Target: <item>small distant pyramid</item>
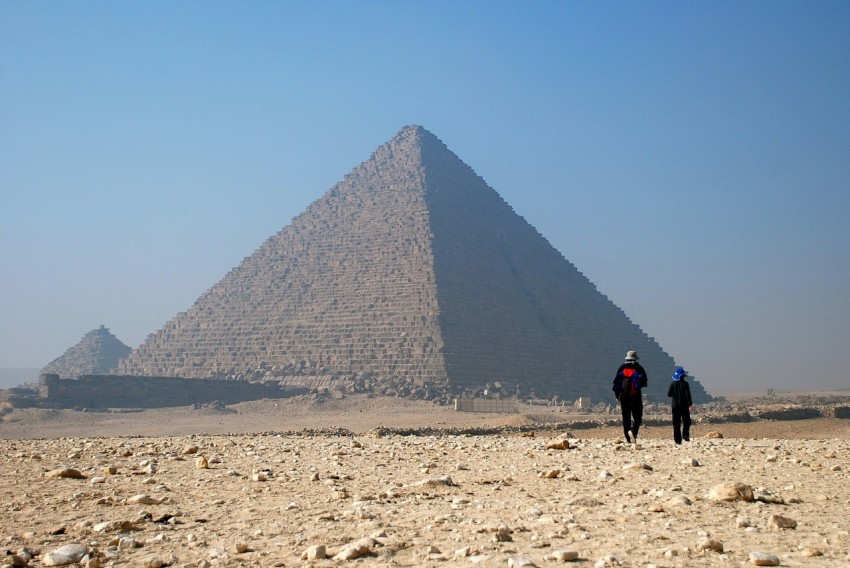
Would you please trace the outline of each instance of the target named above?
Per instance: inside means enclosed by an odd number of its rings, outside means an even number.
[[[41,370],[41,374],[50,373],[57,374],[62,378],[74,378],[86,375],[96,375],[107,374],[114,371],[119,361],[129,355],[132,349],[116,338],[105,326],[101,326],[85,334],[79,343],[69,349],[61,356],[51,362]]]
[[[177,315],[118,365],[121,374],[202,377],[214,375],[284,377],[310,387],[365,376],[378,381],[401,377],[423,386],[457,393],[495,384],[504,393],[571,399],[580,396],[613,403],[612,377],[628,350],[637,350],[650,376],[648,393],[663,401],[676,362],[634,323],[438,138],[420,126],[407,126],[219,281],[187,310]],[[700,383],[691,382],[695,402],[708,398]]]

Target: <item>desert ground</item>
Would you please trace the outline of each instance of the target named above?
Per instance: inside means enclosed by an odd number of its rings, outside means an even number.
[[[596,417],[543,406],[520,405],[513,414],[464,413],[428,402],[353,396],[344,398],[265,400],[234,405],[103,412],[14,408],[0,419],[0,480],[3,509],[0,526],[5,555],[0,565],[171,566],[585,566],[670,567],[778,565],[783,566],[850,566],[850,478],[850,420],[833,418],[745,422],[701,423],[698,407],[690,443],[674,445],[667,415],[649,416],[636,444],[626,444],[613,416]]]

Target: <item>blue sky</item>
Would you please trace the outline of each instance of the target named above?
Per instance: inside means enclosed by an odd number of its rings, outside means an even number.
[[[420,124],[441,139],[710,391],[849,387],[843,360],[850,343],[850,28],[849,2],[159,2],[12,1],[0,2],[0,367],[42,367],[102,323],[132,348],[164,324],[407,124]]]

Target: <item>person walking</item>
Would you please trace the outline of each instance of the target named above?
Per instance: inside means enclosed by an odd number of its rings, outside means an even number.
[[[677,368],[672,377],[672,381],[668,389],[668,395],[672,400],[672,416],[674,440],[677,445],[690,440],[690,432],[691,420],[690,413],[693,409],[693,405],[689,385],[686,380],[687,372],[682,368]]]
[[[631,350],[626,353],[625,361],[618,369],[614,378],[612,389],[621,407],[624,434],[627,444],[636,442],[640,426],[642,422],[643,404],[641,389],[646,387],[648,383],[648,378],[645,370],[638,362],[639,357],[636,351]]]

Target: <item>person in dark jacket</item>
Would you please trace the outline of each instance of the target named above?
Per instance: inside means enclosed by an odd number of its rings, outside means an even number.
[[[623,428],[626,441],[630,443],[636,442],[639,429],[642,422],[643,406],[641,389],[647,387],[648,379],[645,369],[638,363],[638,353],[632,350],[627,352],[624,363],[618,369],[614,379],[612,389],[621,407]]]
[[[693,409],[693,405],[689,385],[686,380],[687,372],[682,368],[677,368],[673,375],[673,379],[668,389],[668,395],[672,400],[672,413],[674,440],[676,444],[681,444],[683,439],[685,441],[690,441],[690,432],[691,420],[690,413]]]

